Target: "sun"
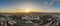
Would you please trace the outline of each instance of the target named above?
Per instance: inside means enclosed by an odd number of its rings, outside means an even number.
[[[26,6],[25,8],[24,6],[25,12],[30,12],[32,8],[28,6]]]
[[[30,10],[26,10],[26,12],[30,12]]]

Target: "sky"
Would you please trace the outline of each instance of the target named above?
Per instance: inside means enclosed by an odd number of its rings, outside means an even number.
[[[60,12],[60,0],[0,0],[0,12]]]

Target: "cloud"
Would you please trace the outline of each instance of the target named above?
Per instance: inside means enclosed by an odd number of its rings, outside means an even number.
[[[55,0],[50,0],[53,1],[57,1]]]
[[[52,0],[52,2],[60,2],[60,0]]]
[[[48,2],[43,2],[43,4],[48,4]]]
[[[59,2],[60,2],[60,0],[56,0]]]
[[[48,5],[52,7],[54,4],[54,2],[49,2],[51,3]]]

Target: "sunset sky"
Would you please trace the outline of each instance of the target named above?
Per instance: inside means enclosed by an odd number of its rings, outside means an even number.
[[[60,0],[0,0],[0,12],[60,12]]]

